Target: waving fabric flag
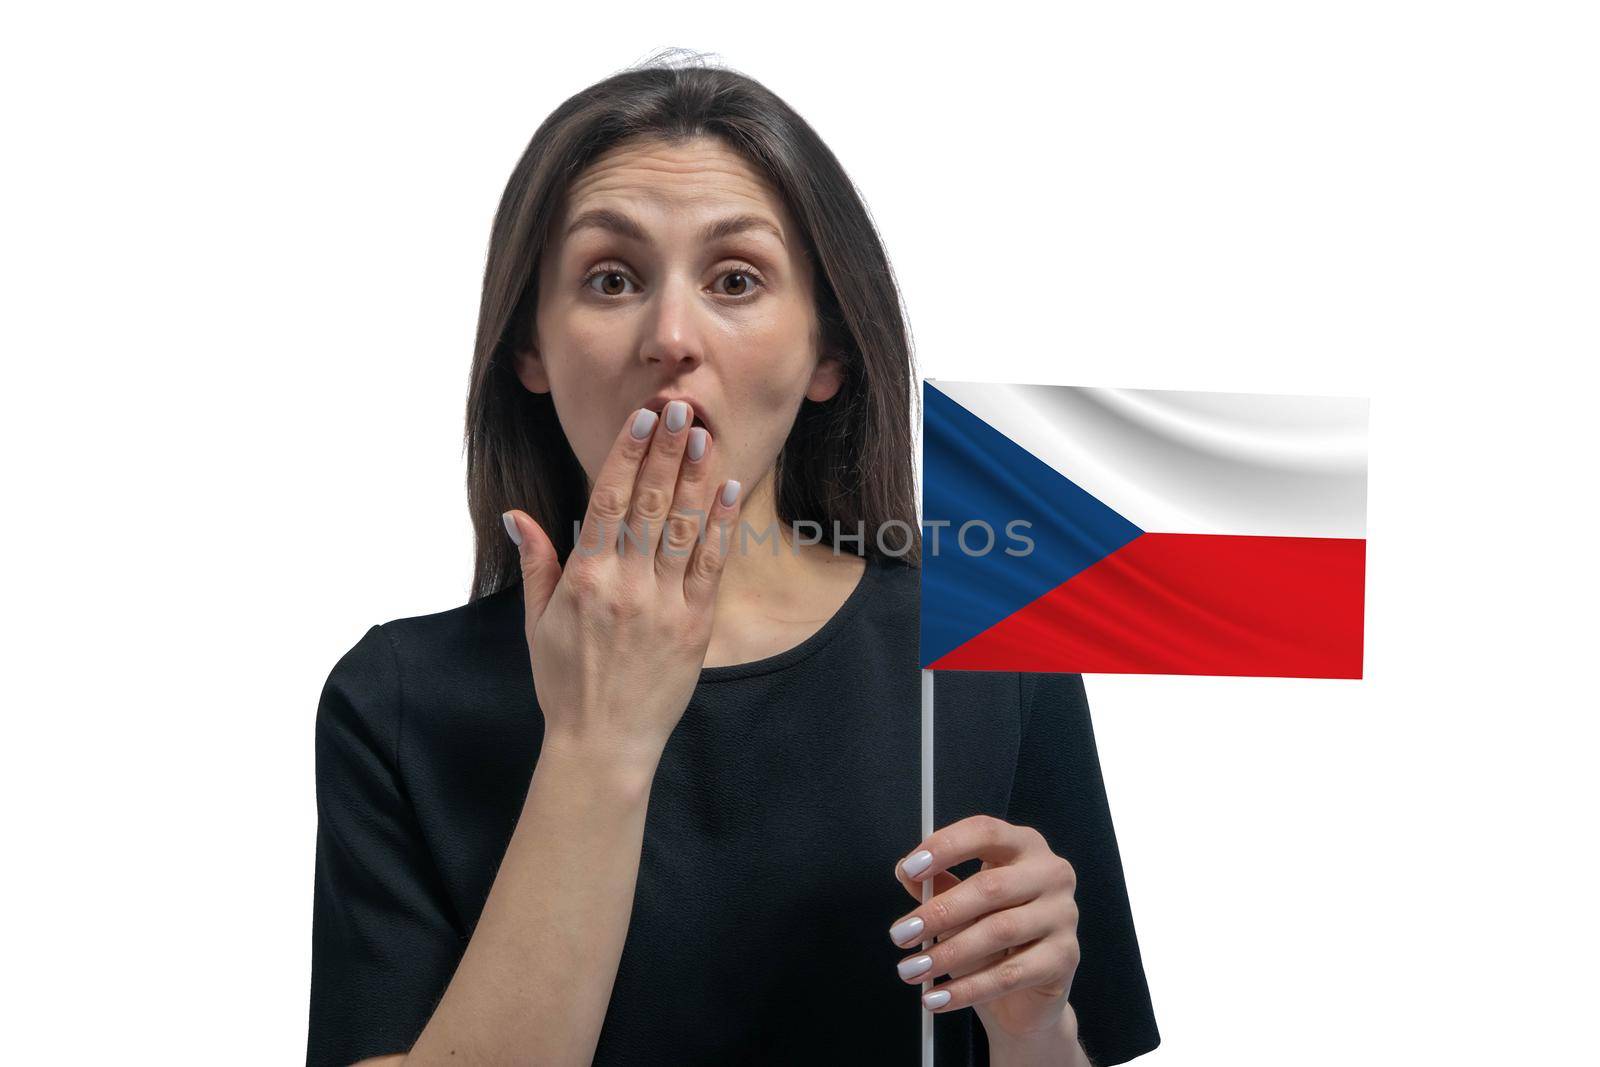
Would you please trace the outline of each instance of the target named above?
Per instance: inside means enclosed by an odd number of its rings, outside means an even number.
[[[923,534],[921,662],[924,669],[1362,678],[1368,401],[1364,398],[1121,389],[930,380],[924,384]]]

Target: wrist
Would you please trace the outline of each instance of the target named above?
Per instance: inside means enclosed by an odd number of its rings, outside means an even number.
[[[548,731],[542,741],[535,775],[573,777],[583,782],[587,791],[638,801],[647,800],[661,754],[660,750],[646,746],[636,749],[613,745],[598,744],[583,738]]]
[[[1033,1067],[1037,1065],[1055,1067],[1092,1067],[1080,1044],[1076,1014],[1068,1003],[1050,1026],[1023,1034],[1012,1034],[997,1028],[984,1027],[993,1067]]]

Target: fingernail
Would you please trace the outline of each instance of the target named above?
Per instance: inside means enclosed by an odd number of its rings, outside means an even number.
[[[734,504],[738,497],[740,489],[740,483],[736,480],[729,480],[726,484],[721,494],[721,502],[724,507],[730,507]]]
[[[931,852],[927,850],[920,850],[905,859],[902,865],[903,869],[908,876],[914,878],[923,872],[931,865],[933,858]]]
[[[506,512],[502,514],[503,522],[507,532],[514,544],[520,547],[522,540],[520,533],[510,512]]]
[[[891,926],[889,933],[892,941],[896,943],[903,943],[918,937],[922,932],[925,925],[923,919],[919,917],[913,917]]]
[[[672,401],[666,405],[666,418],[668,431],[676,432],[682,429],[688,420],[689,407],[687,403],[680,401]]]
[[[909,980],[926,972],[932,965],[931,956],[924,954],[902,961],[897,967],[901,979]]]
[[[704,455],[708,436],[707,431],[702,427],[696,427],[690,431],[687,446],[688,458],[692,461],[698,461]]]
[[[935,1009],[943,1006],[949,1002],[950,998],[950,993],[945,990],[938,990],[927,993],[921,998],[925,1007],[929,1009]]]
[[[640,409],[635,416],[630,432],[633,437],[641,440],[648,437],[658,417],[655,412],[648,409]]]

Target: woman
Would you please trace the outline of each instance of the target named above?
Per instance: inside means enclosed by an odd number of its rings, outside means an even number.
[[[864,208],[836,159],[797,114],[753,80],[723,68],[647,66],[606,79],[562,104],[541,126],[511,177],[492,230],[468,409],[469,500],[478,542],[474,595],[464,607],[373,626],[331,671],[317,717],[318,836],[309,1062],[728,1063],[917,1062],[918,986],[933,978],[937,1063],[1122,1063],[1158,1042],[1079,676],[962,672],[940,677],[936,834],[918,840],[918,575],[909,346],[887,260]]]

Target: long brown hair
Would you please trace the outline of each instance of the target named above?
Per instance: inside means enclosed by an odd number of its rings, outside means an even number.
[[[779,523],[815,522],[834,549],[919,563],[921,543],[915,496],[912,424],[912,351],[897,285],[870,215],[841,164],[808,124],[779,97],[745,74],[692,57],[689,65],[674,64],[669,51],[585,88],[558,106],[536,131],[508,181],[494,220],[483,285],[465,424],[468,500],[477,545],[471,599],[487,596],[521,580],[517,553],[504,531],[500,513],[515,506],[539,521],[564,564],[587,506],[585,474],[557,421],[551,395],[528,392],[515,374],[514,352],[533,344],[539,266],[550,221],[560,212],[569,184],[596,156],[628,138],[686,140],[700,136],[718,137],[779,189],[801,231],[814,274],[820,353],[843,361],[843,384],[827,402],[804,400],[775,466],[775,506]]]

